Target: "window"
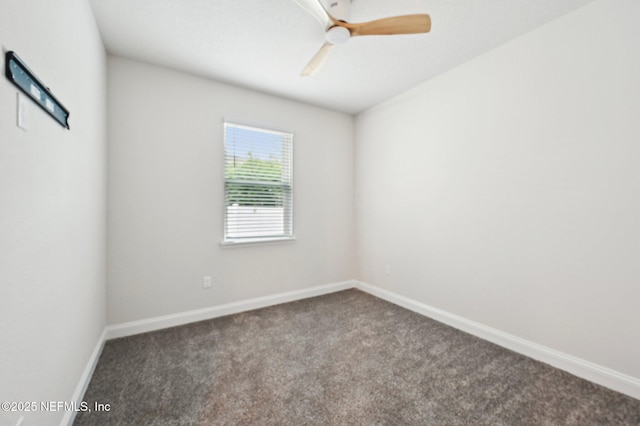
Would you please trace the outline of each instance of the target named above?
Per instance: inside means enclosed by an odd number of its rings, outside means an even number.
[[[292,134],[229,123],[224,123],[225,154],[224,158],[225,180],[225,208],[224,243],[254,242],[293,238],[292,201]]]

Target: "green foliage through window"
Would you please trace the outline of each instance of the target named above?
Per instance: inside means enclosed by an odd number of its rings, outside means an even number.
[[[292,236],[292,134],[240,125],[225,123],[225,240],[233,240]]]

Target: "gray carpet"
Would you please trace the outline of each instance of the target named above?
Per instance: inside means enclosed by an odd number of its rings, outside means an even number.
[[[617,393],[459,331],[356,290],[350,290],[328,295],[145,334],[108,341],[84,398],[92,407],[94,402],[110,403],[110,412],[78,413],[75,425],[346,425],[640,425],[640,401]]]

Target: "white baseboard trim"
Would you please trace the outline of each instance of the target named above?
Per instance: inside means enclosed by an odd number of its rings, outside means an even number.
[[[619,372],[535,343],[431,306],[363,282],[355,281],[355,288],[410,310],[511,350],[568,372],[579,377],[640,400],[640,379]]]
[[[173,314],[108,326],[106,329],[107,333],[107,339],[113,339],[162,329],[186,324],[238,313],[270,306],[322,295],[349,289],[355,287],[355,281],[350,280],[303,289],[231,303],[228,304]]]
[[[251,299],[218,306],[109,326],[104,329],[92,353],[73,395],[73,401],[81,402],[99,358],[106,340],[148,332],[261,308],[355,288],[417,313],[428,317],[483,339],[568,372],[574,375],[640,400],[640,379],[616,371],[521,338],[392,292],[360,281],[350,280],[341,282]],[[76,412],[66,412],[60,425],[72,425]]]
[[[74,401],[79,407],[83,399],[84,395],[92,377],[103,349],[106,339],[107,333],[107,329],[105,328],[98,339],[93,351],[91,354],[74,392],[71,401]],[[63,426],[72,426],[76,415],[76,410],[69,410],[65,412],[60,425]]]

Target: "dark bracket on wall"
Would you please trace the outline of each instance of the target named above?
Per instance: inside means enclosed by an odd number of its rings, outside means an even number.
[[[70,129],[68,122],[69,112],[53,95],[48,87],[42,83],[18,56],[12,51],[6,52],[5,65],[5,71],[7,79],[15,85],[45,111],[64,127]]]

